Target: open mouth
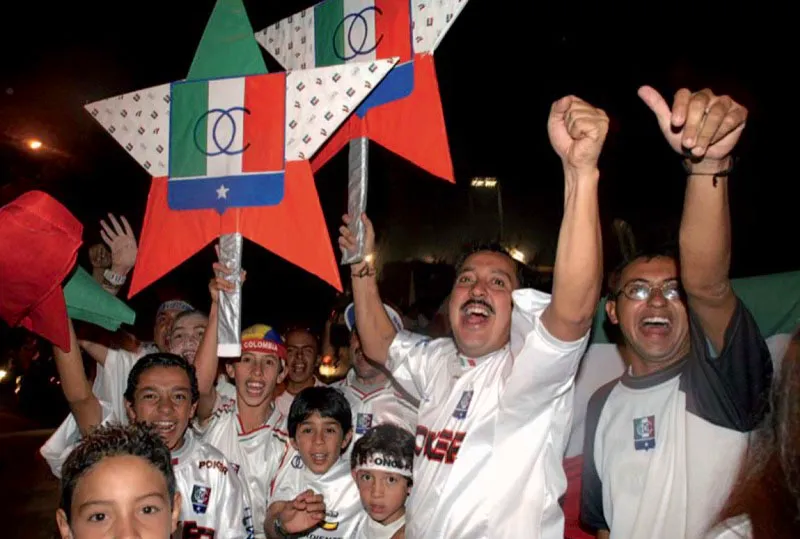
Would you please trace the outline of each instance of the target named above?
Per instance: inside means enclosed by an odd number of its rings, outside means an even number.
[[[326,464],[328,459],[327,453],[313,453],[310,455],[312,463],[317,466],[322,466]]]
[[[308,366],[306,362],[302,361],[295,361],[292,365],[291,369],[293,373],[300,374],[301,374],[305,373]]]
[[[479,326],[487,322],[494,313],[493,308],[486,302],[478,300],[469,300],[461,307],[461,314],[465,323],[470,326]]]
[[[246,382],[246,389],[248,394],[252,396],[259,396],[263,393],[266,386],[265,382],[251,381]]]
[[[385,513],[385,505],[370,504],[369,509],[370,509],[370,513],[375,514],[381,515],[381,514]]]
[[[649,316],[642,319],[640,326],[643,332],[647,335],[662,335],[667,333],[670,331],[672,323],[668,318],[657,316]]]
[[[159,435],[163,437],[167,437],[173,434],[177,428],[177,421],[155,421],[151,423],[155,428]]]

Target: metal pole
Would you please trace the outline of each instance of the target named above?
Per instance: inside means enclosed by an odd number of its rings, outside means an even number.
[[[349,229],[357,238],[357,248],[354,252],[347,251],[343,252],[341,263],[345,265],[361,262],[367,253],[364,252],[365,232],[364,226],[361,220],[361,214],[366,211],[368,179],[368,141],[366,137],[350,140],[349,145],[348,204],[348,213],[351,219]]]
[[[240,280],[243,238],[240,233],[220,235],[219,248],[219,261],[234,272],[225,278],[235,283],[235,289],[231,292],[223,292],[219,293],[218,314],[218,357],[237,357],[241,355],[241,288],[242,284]]]

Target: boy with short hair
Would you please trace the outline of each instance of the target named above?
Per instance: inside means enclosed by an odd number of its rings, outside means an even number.
[[[352,436],[352,417],[348,402],[339,390],[329,387],[313,387],[302,390],[293,401],[288,419],[288,430],[294,452],[285,457],[272,484],[271,500],[264,529],[270,538],[302,537],[351,539],[360,522],[365,516],[356,486],[352,479],[349,462],[342,456],[349,444]]]
[[[128,417],[131,423],[138,422],[152,425],[170,450],[178,488],[182,494],[181,521],[179,528],[184,535],[198,534],[231,539],[252,538],[254,534],[249,496],[233,465],[215,448],[199,439],[188,426],[195,412],[199,396],[194,368],[182,357],[160,352],[146,355],[136,363],[130,373],[124,397]],[[120,422],[109,403],[96,399],[86,378],[74,330],[69,322],[71,342],[69,353],[54,345],[54,356],[65,396],[73,413],[43,446],[41,452],[56,476],[61,477],[62,466],[82,436],[90,434],[97,426]]]
[[[138,423],[125,426],[117,424],[99,427],[82,439],[66,460],[63,467],[60,504],[55,516],[61,539],[84,539],[107,537],[135,536],[144,539],[166,539],[177,527],[181,505],[181,495],[177,490],[169,448],[151,426]]]
[[[352,475],[357,485],[364,508],[369,515],[369,519],[363,519],[354,537],[356,539],[400,539],[405,537],[405,504],[413,483],[412,476],[414,453],[414,437],[409,431],[392,424],[383,424],[368,430],[354,445],[351,456]]]

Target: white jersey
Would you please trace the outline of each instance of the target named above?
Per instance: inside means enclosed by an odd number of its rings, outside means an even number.
[[[288,418],[290,408],[295,396],[287,391],[285,389],[281,394],[274,398],[275,404],[279,411],[284,417]],[[326,385],[314,376],[314,387],[325,387]]]
[[[539,318],[550,302],[550,295],[528,289],[514,291],[510,344],[479,359],[468,359],[459,354],[452,339],[431,340],[403,331],[398,333],[389,350],[388,369],[399,374],[398,380],[410,375],[421,400],[415,439],[414,483],[408,503],[406,535],[409,539],[428,538],[534,538],[559,539],[563,537],[564,517],[558,500],[567,488],[562,459],[570,429],[575,372],[588,341],[588,333],[576,342],[563,342],[550,335]]]
[[[395,535],[405,524],[405,514],[403,516],[391,524],[385,525],[368,517],[362,520],[354,535],[354,539],[392,539]]]
[[[239,468],[239,474],[247,486],[253,505],[253,516],[257,537],[264,537],[263,526],[267,510],[269,483],[277,472],[288,447],[288,435],[285,431],[285,420],[275,408],[261,428],[251,432],[244,432],[238,414],[237,401],[219,394],[214,411],[206,424],[202,427],[195,422],[195,427],[201,434],[205,442],[215,447]]]
[[[388,380],[379,386],[371,388],[365,388],[357,383],[355,371],[351,369],[346,378],[331,385],[342,391],[352,409],[353,437],[348,449],[348,456],[356,441],[364,435],[369,428],[386,423],[391,423],[407,430],[413,434],[416,428],[417,420],[417,403],[412,402],[406,394],[393,386],[392,382]]]
[[[348,460],[342,456],[325,474],[317,475],[306,468],[299,453],[292,449],[287,455],[274,481],[270,502],[291,501],[303,492],[309,489],[323,496],[326,507],[326,515],[322,524],[305,535],[299,536],[314,539],[351,539],[363,519],[368,517],[362,505],[358,489],[352,477]]]
[[[728,519],[714,528],[706,534],[705,539],[752,539],[752,525],[747,515],[742,515]]]
[[[211,537],[222,539],[238,539],[254,537],[250,498],[233,465],[218,450],[196,438],[191,429],[186,430],[183,447],[172,452],[172,461],[177,487],[182,499],[179,528],[179,537]],[[74,418],[71,414],[40,450],[55,476],[60,478],[63,464],[82,437]],[[106,402],[101,402],[103,417],[100,425],[120,423],[110,404]]]

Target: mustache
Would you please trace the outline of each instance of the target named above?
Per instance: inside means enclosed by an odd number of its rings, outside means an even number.
[[[478,299],[473,299],[468,300],[464,303],[460,309],[463,311],[467,309],[468,307],[472,305],[485,307],[491,314],[495,314],[493,307],[489,303],[484,300]]]

